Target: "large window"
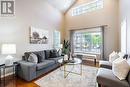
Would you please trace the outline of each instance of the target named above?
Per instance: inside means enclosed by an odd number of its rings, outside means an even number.
[[[84,32],[79,31],[75,31],[73,37],[73,46],[74,52],[90,53],[101,53],[102,47],[102,32],[100,31],[90,31],[92,32],[88,31],[82,31]]]
[[[81,14],[94,11],[99,9],[103,8],[103,0],[96,0],[92,1],[89,3],[85,3],[87,4],[80,5],[74,8],[73,8],[72,12],[72,16],[80,15]]]

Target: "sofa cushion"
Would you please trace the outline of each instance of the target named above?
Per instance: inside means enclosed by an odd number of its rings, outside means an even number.
[[[52,60],[56,62],[54,63],[58,63],[58,60],[63,58],[63,56],[59,57],[53,58],[49,58],[49,60]]]
[[[36,70],[40,70],[48,67],[56,63],[52,60],[45,60],[42,62],[38,63],[36,68],[38,69]]]
[[[102,68],[112,69],[112,63],[108,61],[99,61],[99,66]]]
[[[104,85],[102,86],[111,87],[129,87],[129,82],[128,84],[127,80],[120,80],[113,74],[112,70],[103,68],[99,68],[97,75],[97,81],[98,83]]]
[[[35,52],[26,52],[24,53],[25,57],[25,61],[28,61],[29,55],[32,53],[36,54],[38,58],[38,63],[43,62],[45,59],[45,52],[43,51],[37,51]]]

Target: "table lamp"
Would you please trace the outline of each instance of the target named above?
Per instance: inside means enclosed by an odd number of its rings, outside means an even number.
[[[12,65],[13,64],[13,60],[15,58],[11,55],[16,54],[16,45],[14,44],[2,44],[1,53],[5,55],[7,55],[5,59],[5,65],[8,66]]]

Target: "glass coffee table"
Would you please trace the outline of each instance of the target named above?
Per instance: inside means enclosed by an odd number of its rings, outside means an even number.
[[[59,59],[58,61],[60,64],[60,70],[64,71],[64,78],[66,78],[70,73],[80,75],[82,75],[82,60],[79,58],[75,58],[72,60],[66,60],[66,61],[62,59]],[[74,70],[75,65],[80,65],[79,71],[81,72],[79,73],[78,73],[75,71]],[[72,66],[71,70],[67,70],[67,66],[68,66],[71,65]],[[61,69],[61,67],[63,64],[63,69]]]

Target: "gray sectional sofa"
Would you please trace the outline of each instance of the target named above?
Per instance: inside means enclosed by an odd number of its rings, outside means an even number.
[[[130,87],[130,71],[128,74],[127,78],[124,80],[120,80],[113,74],[112,69],[112,63],[111,63],[108,61],[99,61],[99,65],[100,67],[97,74],[97,82],[99,87],[103,86],[104,87]]]
[[[63,58],[63,56],[57,55],[58,56],[53,56],[53,54],[51,52],[55,50],[43,50],[45,51],[30,52],[25,52],[22,60],[17,63],[19,63],[18,68],[18,73],[17,71],[18,77],[19,77],[27,81],[30,81],[50,71],[58,67],[59,65],[58,60],[62,58]],[[38,58],[38,62],[37,64],[30,62],[28,62],[28,58],[31,53],[32,53],[36,54]]]

